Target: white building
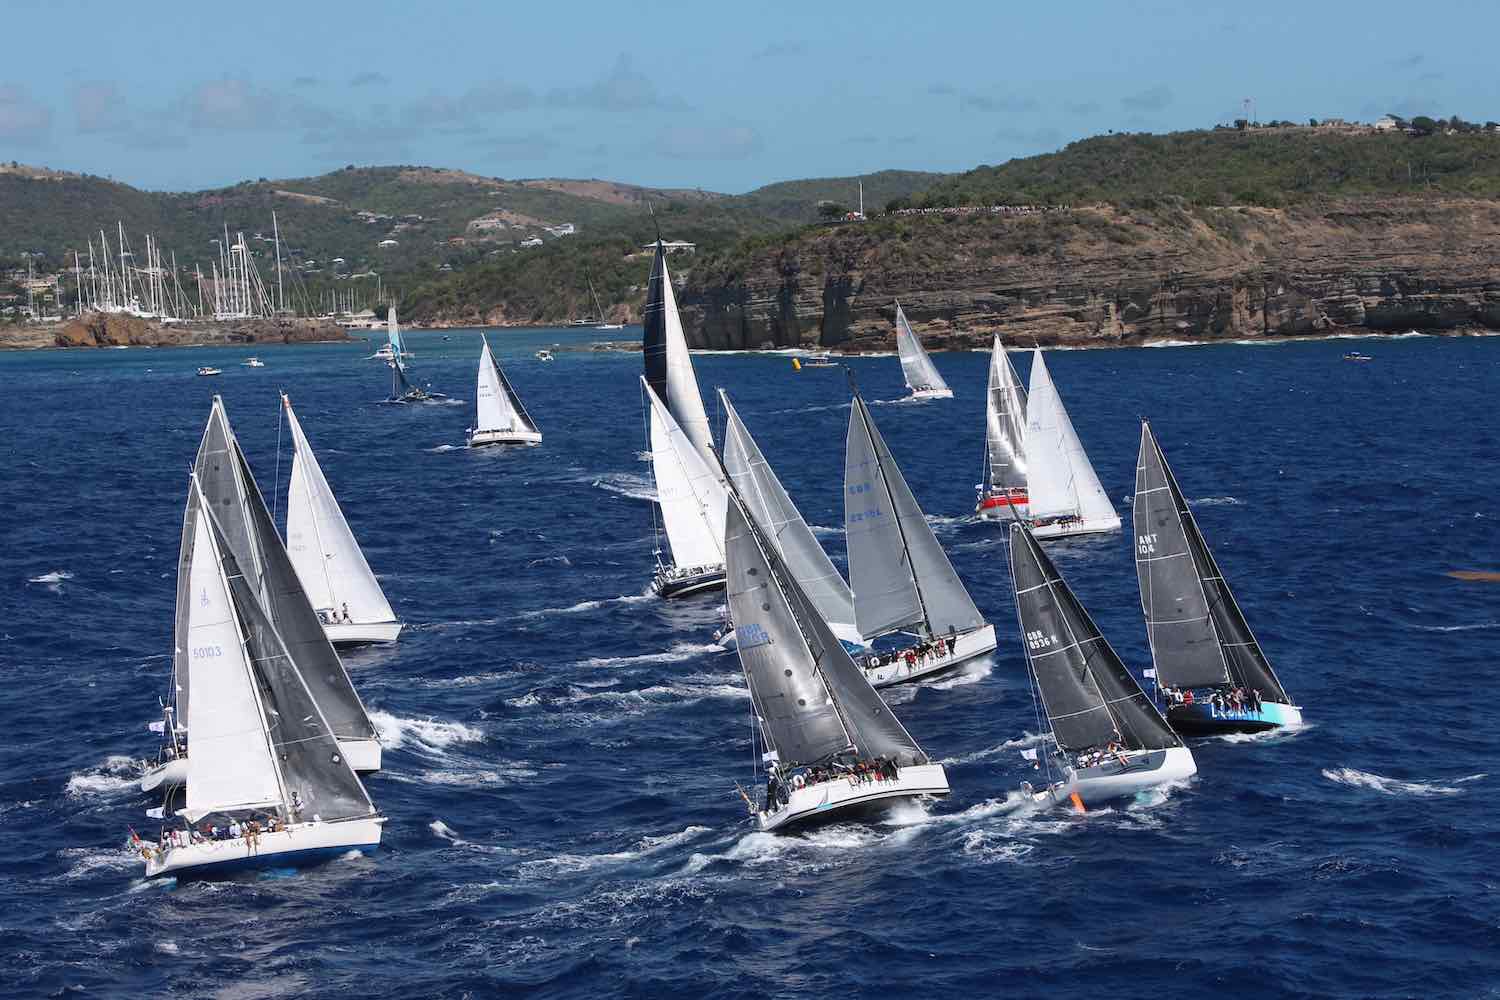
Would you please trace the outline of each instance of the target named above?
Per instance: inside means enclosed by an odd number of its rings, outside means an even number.
[[[1378,131],[1395,131],[1400,129],[1400,124],[1393,118],[1389,116],[1384,116],[1373,124],[1373,128]]]
[[[520,242],[521,248],[529,248],[542,247],[543,241],[540,237],[534,236]]]
[[[399,245],[397,240],[388,238],[383,240],[379,241],[378,246],[382,248],[386,248],[395,247]]]

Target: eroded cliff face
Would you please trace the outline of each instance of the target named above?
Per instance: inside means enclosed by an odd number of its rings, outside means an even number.
[[[695,266],[678,299],[692,346],[734,350],[800,346],[852,351],[893,349],[894,302],[898,300],[931,349],[984,347],[995,332],[1015,343],[1115,346],[1153,341],[1285,337],[1350,329],[1382,333],[1419,329],[1500,328],[1500,202],[1460,199],[1386,198],[1330,202],[1288,210],[1230,208],[1129,212],[1102,206],[1028,217],[912,217],[816,230],[745,258],[707,257]]]
[[[204,323],[165,324],[128,315],[92,313],[60,324],[23,326],[0,331],[0,348],[155,346],[315,342],[348,339],[348,334],[335,324],[323,320],[287,318]]]

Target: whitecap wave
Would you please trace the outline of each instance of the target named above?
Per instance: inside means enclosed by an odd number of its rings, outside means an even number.
[[[630,499],[652,502],[656,502],[658,498],[654,483],[641,476],[622,473],[609,473],[594,479],[591,484],[595,488]]]
[[[1188,502],[1191,507],[1223,506],[1243,505],[1243,501],[1228,495],[1223,496],[1214,496],[1189,500]]]
[[[443,444],[423,450],[429,453],[442,453],[460,450],[465,450],[464,446],[460,446],[449,444]]]
[[[1041,744],[1048,737],[1044,735],[1027,733],[1022,737],[1008,740],[985,749],[948,758],[941,761],[945,766],[961,765],[975,762],[1010,751],[1016,751]]]
[[[110,755],[102,764],[71,775],[63,790],[68,797],[76,799],[113,797],[137,789],[143,770],[141,762],[124,755]]]
[[[1389,796],[1439,797],[1462,794],[1464,790],[1457,787],[1429,782],[1405,781],[1345,767],[1334,769],[1322,769],[1322,776],[1333,782],[1351,787],[1369,789]],[[1488,776],[1482,773],[1453,780],[1455,784],[1471,782]]]
[[[520,617],[533,618],[554,615],[571,614],[594,610],[613,604],[627,604],[655,600],[655,595],[648,593],[621,595],[613,598],[586,600],[565,608],[547,608],[524,612]]]
[[[423,772],[420,780],[430,784],[458,787],[504,786],[518,784],[536,777],[539,773],[522,764],[518,763],[498,770],[490,769],[469,771],[453,770],[433,770]]]
[[[1416,630],[1447,633],[1475,630],[1487,630],[1500,628],[1500,622],[1483,622],[1479,623],[1440,626],[1434,625],[1413,625]]]
[[[627,666],[644,664],[681,662],[707,654],[723,653],[723,648],[715,642],[707,644],[679,642],[666,651],[628,656],[606,657],[594,657],[579,661],[578,665],[591,668]]]
[[[838,527],[829,527],[817,525],[808,525],[809,529],[814,536],[819,537],[828,537],[841,535],[845,534],[845,530],[842,526]]]
[[[460,722],[451,722],[432,719],[408,719],[395,716],[387,712],[377,710],[370,713],[370,718],[375,727],[382,748],[389,749],[412,745],[430,752],[437,753],[456,743],[482,741],[485,734],[477,728]]]
[[[619,851],[594,854],[578,854],[566,853],[522,863],[516,869],[523,877],[548,878],[561,874],[569,874],[592,870],[601,866],[633,862],[695,839],[710,831],[709,827],[689,826],[680,831],[668,834],[642,837],[630,848]]]
[[[506,848],[496,846],[477,844],[464,839],[461,835],[442,820],[435,820],[429,823],[429,828],[438,838],[447,842],[453,846],[486,853],[507,853]]]
[[[28,579],[28,583],[42,586],[54,593],[62,593],[62,582],[73,579],[74,573],[64,570],[55,570]]]

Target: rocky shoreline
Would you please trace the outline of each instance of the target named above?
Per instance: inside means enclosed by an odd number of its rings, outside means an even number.
[[[157,347],[251,344],[342,342],[358,339],[342,328],[327,320],[294,318],[260,319],[165,324],[128,315],[93,313],[56,324],[33,324],[0,328],[0,350],[65,348]]]

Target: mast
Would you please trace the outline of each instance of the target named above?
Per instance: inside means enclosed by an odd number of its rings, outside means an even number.
[[[273,209],[273,231],[275,242],[277,277],[277,311],[278,315],[284,311],[284,300],[282,276],[282,267],[278,225],[275,212]]]

